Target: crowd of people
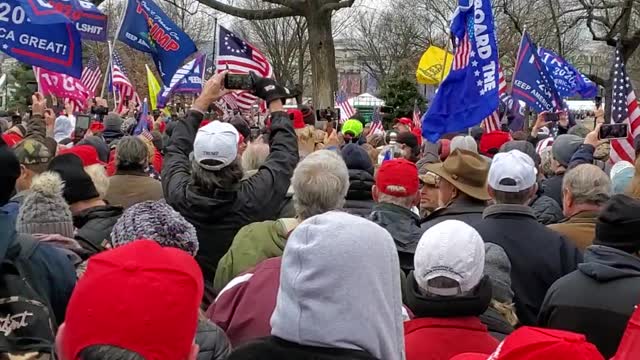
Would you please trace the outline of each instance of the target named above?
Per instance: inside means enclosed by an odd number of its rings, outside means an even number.
[[[640,357],[640,234],[640,163],[608,162],[608,144],[582,125],[571,126],[567,115],[551,125],[542,113],[528,133],[486,132],[480,127],[429,144],[410,119],[398,119],[389,131],[374,130],[357,115],[336,127],[319,128],[310,108],[285,110],[284,103],[293,93],[270,79],[258,79],[253,92],[267,104],[270,116],[257,134],[241,116],[213,120],[208,107],[226,94],[223,72],[211,78],[184,117],[155,119],[147,124],[133,109],[107,115],[79,134],[72,112],[56,117],[39,93],[33,96],[32,114],[25,122],[0,118],[0,261],[0,353],[25,359],[100,360],[249,360],[257,359],[496,360],[632,360]]]

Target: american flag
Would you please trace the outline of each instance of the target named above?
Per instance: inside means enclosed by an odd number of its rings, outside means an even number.
[[[384,132],[384,128],[382,122],[382,116],[380,107],[376,107],[373,112],[372,121],[370,129],[370,133],[372,134],[376,132],[376,131],[380,131]]]
[[[346,93],[342,90],[337,93],[336,98],[336,105],[340,110],[340,122],[343,122],[349,119],[356,114],[356,109],[348,102],[348,98]]]
[[[101,80],[102,76],[97,60],[96,56],[91,56],[87,64],[82,71],[81,80],[86,89],[90,92],[91,96],[93,97]]]
[[[629,124],[629,132],[626,139],[612,140],[610,158],[615,163],[619,161],[625,160],[633,163],[635,159],[634,139],[640,132],[640,111],[635,93],[626,71],[619,43],[615,55],[613,67],[613,81],[612,116],[611,123],[625,123]]]
[[[482,121],[482,125],[481,126],[485,129],[485,133],[488,133],[501,130],[501,121],[498,110],[496,110],[490,115]],[[499,79],[499,83],[498,94],[500,98],[506,93],[507,87],[506,81],[501,66],[498,66]]]
[[[117,112],[120,113],[126,108],[125,99],[129,99],[129,101],[140,102],[140,99],[133,85],[130,81],[126,70],[118,53],[113,49],[111,72],[111,79],[112,85],[119,94],[119,99],[117,108]]]
[[[421,129],[421,112],[417,104],[417,102],[414,103],[413,116],[413,127],[416,128]]]
[[[452,70],[459,70],[464,68],[468,66],[470,57],[472,51],[472,47],[471,43],[469,39],[469,31],[466,32],[462,40],[457,44],[455,54],[452,65]]]
[[[271,65],[265,56],[256,48],[242,39],[232,32],[221,26],[219,26],[216,45],[217,53],[215,59],[216,72],[222,72],[226,70],[232,73],[245,73],[253,72],[262,77],[273,77],[273,70]],[[230,94],[231,96],[224,99],[231,107],[237,106],[241,110],[246,111],[251,110],[252,106],[259,100],[255,95],[245,91],[238,91]],[[229,104],[231,99],[235,100],[235,104]]]

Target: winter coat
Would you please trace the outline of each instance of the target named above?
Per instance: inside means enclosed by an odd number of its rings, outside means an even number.
[[[199,351],[196,360],[225,360],[231,352],[231,348],[226,335],[218,326],[205,319],[200,319],[198,323],[195,342],[199,347]]]
[[[529,205],[532,208],[538,221],[539,222],[544,225],[555,224],[563,220],[564,217],[561,206],[554,200],[550,197],[542,194],[540,191]]]
[[[564,175],[564,174],[555,175],[547,179],[542,182],[542,186],[543,194],[553,199],[559,205],[561,209],[563,208],[562,193],[562,184]]]
[[[275,220],[283,205],[293,172],[298,160],[297,138],[288,115],[284,112],[272,113],[271,134],[269,138],[270,154],[255,176],[242,181],[232,188],[205,192],[191,182],[191,163],[189,156],[193,149],[193,143],[203,115],[198,112],[190,111],[184,121],[179,121],[173,131],[170,143],[166,150],[163,167],[162,182],[166,201],[196,228],[200,247],[196,259],[202,269],[205,280],[205,302],[210,303],[213,299],[213,282],[218,262],[228,250],[236,233],[244,226],[256,222],[268,220]]]
[[[561,234],[570,240],[578,248],[583,251],[592,244],[595,237],[595,227],[598,216],[598,212],[590,211],[586,211],[577,214],[568,219],[564,222],[552,225],[549,225],[549,228]]]
[[[588,341],[594,344],[607,359],[615,354],[628,322],[640,298],[640,258],[622,251],[604,246],[590,246],[585,253],[585,262],[579,265],[577,270],[554,283],[545,298],[538,320],[539,326],[571,331],[585,334]]]
[[[281,219],[276,221],[269,221],[253,223],[244,227],[237,233],[229,250],[222,258],[218,264],[214,282],[214,290],[218,293],[233,279],[242,273],[254,267],[264,260],[282,256],[286,240],[290,233],[297,226],[298,222],[296,219]]]
[[[277,295],[280,282],[281,257],[275,257],[264,261],[233,280],[221,291],[215,301],[207,310],[206,317],[224,330],[234,348],[248,342],[271,334],[270,318],[275,308]]]
[[[109,178],[109,185],[105,197],[105,201],[112,205],[116,205],[128,208],[135,204],[150,200],[154,201],[163,199],[164,197],[161,182],[150,177],[142,171],[138,172],[132,171],[118,171],[115,175]]]
[[[77,230],[74,237],[80,244],[83,248],[93,254],[98,253],[107,249],[111,248],[111,232],[113,227],[123,212],[123,208],[118,206],[104,205],[86,209],[73,216],[73,223]]]
[[[416,318],[404,323],[405,344],[407,360],[448,360],[452,357],[462,353],[473,352],[489,354],[493,352],[498,345],[498,341],[489,334],[486,326],[482,324],[478,316],[486,310],[491,300],[491,283],[488,277],[484,277],[473,293],[465,296],[453,297],[432,297],[423,295],[416,282],[413,272],[407,278],[407,305],[411,310]]]
[[[369,216],[375,204],[372,195],[372,188],[375,183],[374,177],[369,172],[362,170],[353,170],[349,169],[349,189],[347,193],[346,200],[344,207],[345,211],[351,214],[363,217]]]
[[[228,360],[329,360],[384,360],[382,359],[377,359],[365,351],[324,347],[306,346],[287,341],[274,336],[271,336],[248,344],[234,350],[228,358]]]
[[[494,205],[487,208],[483,214],[484,220],[475,226],[485,242],[493,243],[502,247],[509,258],[512,266],[511,273],[512,286],[517,315],[522,325],[533,325],[540,309],[546,292],[557,279],[575,270],[578,263],[582,262],[582,254],[573,244],[561,235],[554,232],[538,222],[532,209],[524,205]]]
[[[400,262],[400,267],[405,273],[409,273],[414,267],[414,256],[417,245],[421,237],[423,232],[420,226],[420,217],[410,210],[393,204],[383,203],[379,203],[374,206],[372,211],[368,218],[388,231],[394,239]]]
[[[423,233],[433,226],[441,222],[448,220],[458,220],[464,222],[469,225],[473,226],[482,220],[482,214],[486,206],[485,202],[470,198],[465,195],[460,195],[458,198],[454,199],[452,203],[445,207],[437,209],[422,220],[421,227]]]

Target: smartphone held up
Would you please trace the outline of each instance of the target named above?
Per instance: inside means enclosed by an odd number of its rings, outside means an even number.
[[[614,139],[627,138],[629,129],[628,124],[624,123],[617,124],[601,124],[598,134],[599,139],[603,140],[610,139]]]

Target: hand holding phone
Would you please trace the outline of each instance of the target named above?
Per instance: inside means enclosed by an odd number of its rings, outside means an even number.
[[[614,139],[627,138],[628,134],[628,124],[624,123],[618,124],[601,124],[599,130],[598,135],[599,139],[603,140],[608,139]]]
[[[254,83],[253,79],[250,74],[237,74],[227,73],[224,80],[224,88],[231,90],[238,90],[253,91],[254,87]]]

